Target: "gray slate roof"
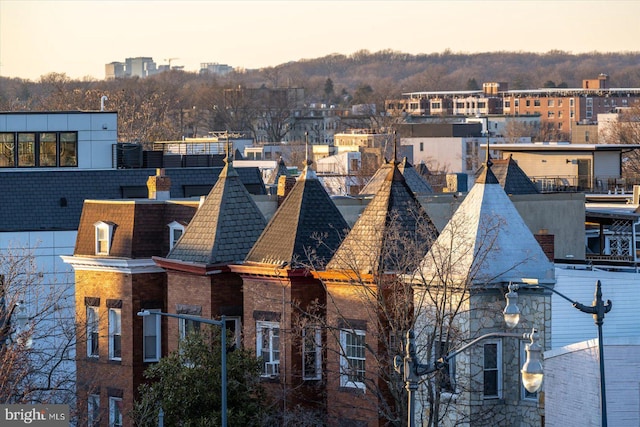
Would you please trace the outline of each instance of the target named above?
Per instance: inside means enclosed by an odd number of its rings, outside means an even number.
[[[312,263],[319,268],[323,267],[333,254],[342,241],[348,229],[348,225],[313,171],[307,166],[285,200],[273,216],[260,237],[247,256],[245,262],[276,265],[287,263],[292,268],[304,267]]]
[[[412,166],[405,157],[402,162],[398,165],[398,168],[403,175],[407,184],[416,195],[421,195],[432,194],[433,190],[430,185]],[[393,166],[393,162],[385,162],[376,172],[374,175],[360,192],[359,195],[365,195],[376,194],[382,185]]]
[[[264,217],[251,196],[243,185],[237,172],[229,162],[220,174],[217,182],[190,222],[183,235],[168,255],[168,259],[211,265],[242,262],[262,232],[266,224]]]
[[[540,280],[548,280],[553,278],[553,266],[494,175],[490,167],[484,168],[473,187],[447,224],[423,261],[421,268],[422,277],[432,277],[437,281],[443,271],[459,281],[470,280],[474,283],[481,284],[507,282],[511,280],[518,281],[523,278],[536,278]]]
[[[3,201],[0,205],[0,231],[67,230],[77,230],[84,201],[88,199],[121,199],[125,197],[126,189],[131,189],[147,198],[146,184],[149,177],[155,175],[155,169],[110,169],[106,170],[25,170],[0,172],[0,193]],[[191,186],[201,188],[201,194],[207,194],[215,183],[222,168],[171,168],[165,169],[165,174],[172,180],[171,198],[183,198]],[[237,168],[237,171],[244,185],[258,192],[254,194],[266,194],[258,168]]]
[[[492,164],[491,169],[496,178],[507,194],[538,194],[539,190],[526,174],[510,156],[508,159],[504,159],[492,160]],[[477,170],[476,177],[477,177],[481,174],[486,166],[484,165]]]
[[[283,159],[281,157],[277,166],[272,172],[265,184],[273,185],[277,185],[280,176],[290,176],[289,172]]]
[[[438,235],[436,228],[409,186],[397,163],[391,163],[385,178],[374,197],[365,209],[327,266],[327,270],[341,270],[356,271],[367,274],[393,271],[398,272],[413,271]]]

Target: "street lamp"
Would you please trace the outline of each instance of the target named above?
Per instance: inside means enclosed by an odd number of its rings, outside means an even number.
[[[404,357],[396,355],[393,362],[395,370],[402,375],[408,395],[408,427],[415,427],[415,393],[418,388],[420,377],[437,371],[446,368],[450,360],[458,354],[470,347],[485,339],[493,337],[513,337],[530,340],[526,347],[526,360],[521,371],[523,384],[530,393],[539,390],[543,377],[541,355],[541,346],[537,343],[538,335],[537,331],[534,327],[531,333],[522,334],[497,332],[485,334],[469,342],[458,349],[448,353],[431,364],[423,364],[419,362],[416,352],[415,337],[413,329],[407,332],[405,351]]]
[[[166,313],[157,311],[142,310],[136,314],[142,317],[152,315],[156,315],[170,317],[198,322],[206,324],[216,325],[221,327],[221,369],[222,373],[221,384],[221,388],[222,400],[221,404],[222,408],[221,421],[221,427],[227,427],[227,368],[226,345],[226,319],[224,315],[221,316],[219,321],[200,317],[187,315]]]
[[[535,281],[521,285],[514,284],[510,284],[507,302],[507,307],[505,307],[505,317],[508,309],[510,313],[517,309],[517,290],[520,286],[526,289],[546,289],[558,295],[571,303],[573,307],[584,313],[591,314],[598,329],[598,343],[599,357],[600,379],[600,388],[601,408],[602,412],[601,419],[601,427],[607,427],[606,395],[604,362],[603,351],[603,336],[602,327],[605,315],[612,309],[612,305],[611,300],[603,301],[602,297],[601,282],[597,279],[593,305],[591,306],[586,306],[578,302],[571,299],[548,285],[542,284]],[[514,307],[510,308],[510,302]]]

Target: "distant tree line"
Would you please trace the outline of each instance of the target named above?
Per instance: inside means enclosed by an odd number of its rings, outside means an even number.
[[[334,54],[314,59],[305,59],[262,69],[234,72],[224,76],[206,75],[174,70],[143,79],[137,77],[112,80],[72,79],[63,73],[50,73],[35,81],[16,78],[0,78],[0,111],[99,110],[101,96],[107,96],[106,109],[119,112],[119,139],[124,142],[136,141],[147,143],[156,140],[179,139],[185,135],[209,131],[240,130],[251,131],[252,116],[261,110],[254,105],[240,105],[242,114],[231,114],[227,90],[235,88],[304,88],[306,104],[321,103],[338,107],[348,107],[355,104],[374,104],[378,112],[383,111],[384,99],[401,97],[402,92],[444,90],[479,90],[483,82],[495,81],[508,82],[510,89],[532,89],[544,87],[580,87],[583,79],[594,78],[601,73],[609,74],[611,87],[640,87],[640,52],[575,54],[557,50],[544,53],[509,52],[455,53],[449,50],[439,53],[414,55],[391,50],[385,50],[373,53],[363,49],[350,55]]]

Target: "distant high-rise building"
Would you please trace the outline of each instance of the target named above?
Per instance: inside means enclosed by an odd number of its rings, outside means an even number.
[[[151,57],[138,57],[134,58],[126,58],[124,62],[112,62],[105,65],[105,79],[110,79],[137,76],[143,78],[156,74],[161,71]]]
[[[233,71],[233,67],[226,64],[212,63],[200,63],[200,74],[208,74],[225,75]]]
[[[105,79],[110,80],[117,78],[121,78],[125,77],[125,63],[121,62],[112,62],[105,65]]]

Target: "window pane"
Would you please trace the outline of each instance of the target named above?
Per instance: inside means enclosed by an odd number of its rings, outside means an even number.
[[[497,344],[486,344],[484,347],[484,369],[497,369]]]
[[[18,135],[18,166],[27,167],[31,167],[35,166],[35,134],[31,133],[22,133]]]
[[[78,166],[78,157],[77,153],[78,149],[77,144],[77,134],[70,132],[64,132],[60,134],[60,167],[69,167]]]
[[[57,137],[56,133],[40,133],[39,152],[39,166],[43,167],[47,167],[56,166]]]
[[[490,371],[484,370],[484,385],[483,394],[486,396],[494,396],[498,395],[498,375],[497,371]]]
[[[15,167],[15,135],[12,133],[0,133],[0,167]]]

